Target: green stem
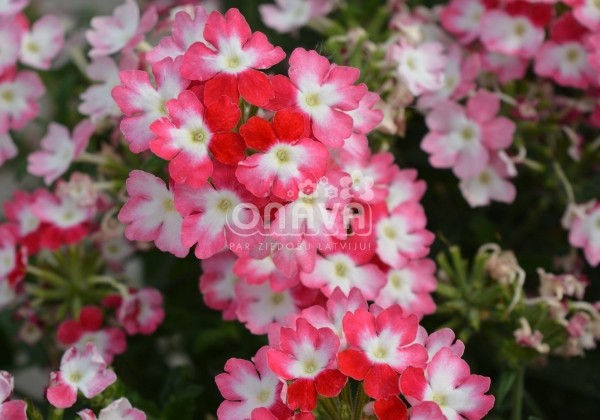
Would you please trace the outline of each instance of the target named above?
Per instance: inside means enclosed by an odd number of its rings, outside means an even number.
[[[64,411],[64,409],[62,409],[56,408],[52,410],[50,414],[50,420],[59,420],[63,419]]]
[[[31,265],[28,265],[26,269],[27,272],[42,279],[51,284],[57,286],[63,286],[67,285],[67,281],[65,279],[54,273]]]
[[[319,398],[319,401],[321,406],[327,413],[332,420],[338,420],[337,413],[338,411],[336,406],[335,405],[333,400],[329,398]]]
[[[361,383],[359,383],[357,392],[354,401],[354,407],[353,420],[361,420],[363,417],[363,412],[364,406],[369,402],[369,398],[364,391],[364,389]]]
[[[515,386],[513,397],[513,403],[511,419],[514,420],[522,420],[522,407],[523,401],[524,387],[525,367],[520,367],[517,372],[517,376]]]

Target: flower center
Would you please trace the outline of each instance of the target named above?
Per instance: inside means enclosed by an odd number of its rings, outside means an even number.
[[[594,0],[593,3],[593,4],[595,7],[595,8],[600,10],[600,0]]]
[[[340,262],[339,262],[335,264],[335,272],[338,277],[345,277],[347,273],[348,270],[346,265],[344,263]]]
[[[206,131],[202,129],[195,130],[197,131],[192,132],[191,137],[192,142],[197,143],[205,143],[207,139],[208,135]]]
[[[271,301],[275,306],[279,305],[283,302],[285,298],[283,294],[281,293],[274,293],[271,297]]]
[[[26,43],[26,48],[30,53],[35,54],[39,52],[40,50],[40,48],[38,44],[32,41]]]
[[[415,60],[412,56],[408,56],[406,60],[406,64],[409,69],[414,71],[417,68]]]
[[[228,211],[232,206],[232,204],[231,200],[224,198],[219,203],[218,207],[224,212]]]
[[[310,107],[315,107],[319,105],[320,103],[318,94],[314,93],[310,94],[305,97],[305,103]]]
[[[521,37],[525,34],[527,29],[525,24],[522,22],[517,22],[514,27],[513,30],[514,34],[519,37]]]
[[[6,90],[0,94],[0,98],[2,98],[2,100],[8,103],[12,103],[14,101],[15,97],[15,95],[13,91],[11,90]]]
[[[475,132],[473,128],[474,127],[468,126],[466,127],[464,127],[461,133],[462,139],[467,142],[471,141],[475,136]]]
[[[486,171],[479,176],[479,180],[481,184],[486,185],[488,185],[491,181],[491,175]]]
[[[392,278],[390,279],[391,283],[394,288],[399,289],[402,287],[402,278],[398,275],[396,274],[390,277]]]
[[[446,396],[442,394],[437,393],[433,395],[432,400],[440,406],[442,406],[446,404]]]
[[[165,211],[170,212],[174,210],[175,210],[174,203],[173,199],[168,199],[163,202],[164,207]]]
[[[579,52],[577,49],[573,48],[569,48],[566,53],[566,60],[572,63],[576,63],[579,59]],[[600,3],[600,0],[598,0],[599,1]]]
[[[276,156],[280,163],[285,163],[289,161],[290,159],[289,154],[285,149],[281,148],[277,150],[276,155]]]
[[[373,356],[378,359],[384,359],[387,355],[387,350],[381,346],[380,346],[376,348],[373,353]]]
[[[268,401],[270,397],[270,392],[267,390],[263,390],[258,394],[257,398],[260,402],[264,403]]]
[[[307,374],[314,374],[317,369],[317,364],[315,360],[313,359],[309,359],[308,361],[304,362],[304,372]]]
[[[394,228],[390,226],[389,226],[385,228],[384,229],[384,235],[390,239],[395,239],[396,237],[396,232]]]
[[[71,373],[69,376],[70,381],[74,382],[72,383],[77,383],[81,380],[83,375],[78,371]]]

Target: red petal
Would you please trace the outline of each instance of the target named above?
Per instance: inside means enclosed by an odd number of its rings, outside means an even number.
[[[226,96],[221,96],[218,100],[214,102],[208,107],[204,116],[207,125],[212,133],[216,133],[233,130],[236,126],[240,118],[241,114],[240,110],[236,103]]]
[[[277,112],[273,119],[273,128],[278,138],[283,141],[293,141],[304,137],[308,137],[309,131],[309,120],[303,116],[305,115],[291,109],[284,109]]]
[[[366,374],[364,382],[364,386],[366,394],[373,398],[377,399],[386,398],[398,395],[399,393],[398,373],[387,364],[374,364],[370,371]]]
[[[317,392],[321,395],[328,397],[334,397],[338,395],[346,384],[348,378],[343,374],[339,371],[335,369],[327,369],[320,373],[315,379],[315,383]]]
[[[60,343],[65,345],[69,345],[73,344],[78,341],[82,334],[82,331],[79,323],[73,320],[66,320],[60,324],[57,333],[57,337]]]
[[[239,99],[238,85],[238,81],[236,77],[232,75],[224,73],[219,73],[213,78],[207,81],[204,87],[204,101],[207,106],[218,100],[223,96],[229,98],[232,102],[237,103]]]
[[[290,409],[294,410],[298,408],[302,411],[311,411],[317,406],[317,394],[314,382],[309,379],[298,379],[288,386],[287,397],[287,404]]]
[[[246,144],[250,147],[258,150],[265,151],[278,140],[270,124],[265,120],[259,117],[251,117],[240,129],[240,133],[244,139]]]
[[[98,308],[93,306],[85,306],[81,311],[79,317],[79,321],[84,330],[91,331],[95,331],[99,330],[102,326],[103,322],[103,315],[102,311]]]
[[[369,361],[364,353],[360,351],[352,349],[348,349],[338,353],[338,366],[340,371],[344,374],[356,380],[363,380],[372,366],[372,362]]]
[[[285,108],[290,108],[294,107],[296,103],[297,89],[287,77],[282,75],[276,75],[269,78],[274,91],[274,96],[264,108],[275,111]]]
[[[410,366],[411,367],[406,368],[402,375],[401,375],[399,383],[402,393],[407,396],[422,401],[424,397],[426,389],[428,385],[424,373],[424,369]]]
[[[399,399],[397,397],[393,397],[393,398],[377,400],[374,404],[374,411],[376,415],[379,420],[403,420],[408,419],[408,413],[406,405]]]
[[[267,105],[275,96],[275,92],[267,76],[263,73],[254,69],[249,69],[238,75],[238,89],[241,96],[249,103],[261,107]]]
[[[209,145],[209,149],[213,155],[215,159],[222,163],[230,165],[235,165],[240,161],[244,159],[245,144],[242,138],[239,134],[231,132],[226,133],[219,133],[214,135]]]

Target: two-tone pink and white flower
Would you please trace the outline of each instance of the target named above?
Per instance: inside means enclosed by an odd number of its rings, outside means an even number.
[[[27,32],[25,32],[21,40],[20,61],[24,64],[37,69],[46,70],[50,68],[52,60],[56,57],[63,47],[65,35],[65,29],[63,24],[57,16],[51,15],[45,15],[35,22]]]
[[[143,40],[144,34],[150,30],[156,22],[158,17],[155,7],[151,7],[140,17],[140,10],[135,0],[125,0],[125,3],[115,8],[111,16],[98,16],[91,19],[91,28],[86,33],[86,38],[92,47],[89,53],[90,57],[103,56],[107,56],[118,52],[122,50],[135,47],[139,42]]]
[[[19,57],[21,41],[26,30],[24,26],[20,20],[4,18],[0,12],[0,37],[3,41],[3,47],[0,51],[0,75],[16,66]]]
[[[508,55],[514,55],[523,58],[532,58],[537,53],[543,42],[545,37],[545,33],[543,27],[538,26],[526,16],[519,14],[512,15],[503,10],[495,9],[485,13],[481,25],[481,33],[480,37],[481,41],[489,51],[501,53]]]
[[[284,384],[277,376],[268,365],[267,356],[270,347],[263,346],[256,354],[252,361],[232,358],[225,363],[225,372],[216,376],[215,381],[220,392],[225,399],[220,405],[217,411],[217,416],[221,419],[241,420],[256,419],[252,414],[253,410],[263,407],[268,410],[267,414],[277,414],[279,418],[287,418],[290,413],[281,399],[281,395]]]
[[[344,140],[352,135],[354,122],[348,112],[357,108],[367,89],[364,84],[354,86],[360,72],[355,68],[330,64],[328,60],[313,50],[309,51],[298,47],[292,53],[289,60],[289,79],[284,76],[275,76],[271,78],[277,96],[266,108],[276,110],[287,108],[294,108],[304,114],[310,119],[313,136],[327,146],[333,148],[339,148],[344,144]]]
[[[287,405],[291,410],[299,409],[304,412],[312,411],[316,408],[318,395],[330,398],[338,395],[346,384],[348,378],[336,368],[336,358],[340,344],[339,338],[330,328],[317,329],[304,318],[299,318],[296,322],[295,329],[282,327],[280,332],[279,345],[274,348],[269,349],[267,355],[269,366],[281,379],[292,382],[288,384],[287,393]]]
[[[181,230],[183,219],[175,208],[173,192],[167,188],[163,180],[149,173],[135,169],[130,174],[126,182],[127,193],[130,197],[119,213],[118,218],[122,223],[126,224],[125,235],[130,241],[153,241],[160,250],[170,252],[176,256],[185,257],[190,249],[182,243]]]
[[[264,4],[258,7],[263,22],[266,26],[275,30],[281,33],[286,33],[296,31],[315,19],[326,15],[334,8],[334,2],[330,0],[276,0],[274,4]]]
[[[82,351],[76,347],[69,348],[63,355],[60,366],[60,370],[51,373],[50,380],[50,384],[46,392],[46,397],[52,405],[58,408],[67,408],[73,406],[77,399],[77,394],[79,390],[87,398],[92,398],[101,393],[109,386],[115,382],[117,378],[115,374],[112,370],[107,369],[107,365],[93,343],[87,343]]]
[[[49,127],[46,135],[41,141],[41,150],[34,152],[28,156],[28,164],[27,169],[30,174],[44,178],[44,182],[49,185],[56,180],[68,170],[74,160],[83,154],[94,131],[94,125],[88,120],[83,120],[74,128],[71,136],[67,127],[56,123],[51,123]]]
[[[274,47],[261,32],[252,32],[247,22],[238,9],[229,9],[224,16],[216,10],[210,14],[206,22],[203,35],[205,41],[192,44],[183,55],[182,75],[190,80],[206,81],[204,95],[207,104],[225,94],[235,101],[240,96],[250,103],[259,106],[265,106],[274,96],[274,91],[267,76],[259,70],[267,69],[283,60],[285,53],[280,47]]]
[[[431,232],[425,229],[427,220],[422,206],[414,202],[407,202],[397,206],[389,215],[378,220],[375,226],[377,238],[376,240],[377,246],[376,252],[380,259],[392,267],[397,268],[403,267],[409,260],[423,258],[429,253],[429,247],[433,242],[435,237]]]
[[[440,15],[441,25],[449,32],[457,37],[458,41],[462,44],[468,44],[477,39],[480,34],[482,26],[482,19],[486,9],[484,2],[481,0],[451,0],[442,10]]]
[[[22,128],[37,116],[40,109],[39,100],[45,93],[45,88],[38,74],[30,71],[23,71],[9,70],[0,76],[0,133],[7,133],[9,129],[18,130]]]
[[[495,400],[492,395],[485,395],[490,386],[490,378],[471,374],[468,364],[458,356],[449,348],[443,348],[431,359],[426,368],[420,367],[408,367],[400,378],[400,387],[402,392],[413,406],[418,406],[421,402],[431,401],[437,404],[447,419],[458,419],[462,418],[477,419],[483,418],[492,408]]]
[[[212,256],[201,260],[202,274],[199,279],[199,288],[204,300],[206,306],[212,309],[222,311],[222,316],[224,320],[232,320],[236,319],[236,312],[238,303],[235,290],[235,286],[240,277],[234,271],[234,265],[238,259],[236,255],[229,251],[223,251]]]
[[[447,61],[443,45],[438,42],[427,42],[416,46],[405,43],[390,46],[390,56],[397,64],[397,73],[402,81],[413,95],[417,96],[426,92],[438,90],[445,84],[444,71]]]
[[[0,16],[5,16],[10,17],[15,15],[18,13],[28,5],[30,0],[2,0],[0,3]]]
[[[27,420],[26,410],[28,405],[24,401],[16,400],[9,400],[14,388],[14,379],[12,375],[6,371],[0,370],[0,418],[14,420]]]
[[[238,165],[236,172],[237,179],[253,194],[258,197],[268,197],[271,193],[281,199],[286,200],[295,200],[298,195],[298,185],[307,180],[315,181],[325,174],[329,154],[325,145],[305,137],[305,120],[302,114],[287,110],[281,110],[276,113],[271,124],[258,117],[254,117],[241,127],[240,132],[247,145],[258,152],[248,157]]]
[[[123,297],[121,302],[117,310],[117,319],[129,335],[141,334],[146,335],[152,334],[164,320],[165,314],[163,307],[163,296],[157,289],[147,287],[132,291],[127,296]]]
[[[95,415],[92,410],[88,409],[82,410],[77,413],[82,420],[117,420],[115,419],[124,420],[146,420],[146,416],[144,412],[133,407],[129,401],[125,398],[120,398],[114,401],[99,412],[99,416]]]
[[[429,160],[432,166],[440,168],[452,168],[456,176],[462,179],[472,177],[480,173],[490,161],[490,152],[503,149],[511,145],[516,127],[514,123],[505,117],[497,116],[500,109],[500,99],[492,93],[481,89],[476,95],[470,98],[465,109],[454,102],[445,101],[436,105],[427,116],[426,121],[430,131],[423,140],[421,147],[430,154]]]
[[[418,318],[414,315],[406,316],[398,305],[394,305],[382,311],[376,316],[363,309],[359,309],[355,312],[346,314],[343,320],[343,327],[349,348],[339,353],[338,358],[338,366],[341,372],[356,380],[364,380],[364,389],[366,394],[375,399],[389,398],[398,395],[399,391],[398,380],[399,375],[410,367],[424,368],[427,360],[427,352],[423,346],[415,342],[418,330]]]
[[[9,133],[0,134],[0,167],[7,161],[17,156],[18,152],[18,149]]]
[[[459,187],[465,199],[471,207],[483,206],[487,205],[492,201],[496,201],[506,203],[510,203],[514,201],[516,194],[516,187],[507,179],[516,175],[516,169],[514,164],[504,152],[500,151],[492,155],[489,164],[479,173],[472,177],[461,180]]]
[[[114,100],[125,117],[122,121],[120,128],[129,144],[131,150],[135,153],[143,152],[150,147],[150,141],[155,137],[150,128],[151,124],[158,119],[167,115],[166,103],[170,100],[177,97],[181,92],[189,86],[190,82],[180,76],[181,58],[174,60],[167,58],[151,66],[156,86],[151,83],[149,74],[139,70],[125,70],[120,73],[121,84],[113,89],[112,94]]]
[[[244,157],[244,145],[241,136],[233,131],[240,118],[240,111],[237,105],[226,96],[222,96],[217,100],[205,106],[192,91],[184,90],[177,98],[165,103],[169,118],[164,117],[151,124],[150,129],[155,137],[150,143],[150,149],[158,156],[169,161],[169,175],[175,182],[197,188],[202,187],[213,173],[212,157],[221,162],[230,165],[235,164]]]
[[[569,234],[569,241],[571,245],[583,249],[587,261],[593,266],[600,264],[600,202],[595,204],[582,208],[573,221]]]

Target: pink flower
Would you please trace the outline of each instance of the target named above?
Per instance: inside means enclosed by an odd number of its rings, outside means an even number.
[[[120,111],[111,94],[112,90],[120,83],[119,74],[119,67],[115,61],[109,57],[98,57],[93,59],[86,69],[86,74],[89,79],[96,82],[101,82],[89,86],[87,90],[80,95],[81,103],[78,109],[81,114],[89,116],[91,121],[95,124],[99,123],[103,119],[109,117],[117,117],[121,115]],[[122,60],[120,68],[124,70],[132,68],[135,65],[127,60]]]
[[[384,273],[374,264],[366,264],[361,260],[359,252],[352,254],[340,252],[336,252],[325,256],[317,256],[314,270],[310,273],[301,273],[300,277],[303,284],[308,287],[320,289],[322,293],[329,297],[336,288],[340,288],[343,293],[347,294],[354,288],[358,288],[366,300],[374,300],[384,285],[386,281]]]
[[[325,16],[332,10],[334,5],[332,0],[275,0],[276,5],[270,4],[264,4],[258,7],[263,22],[266,26],[275,30],[281,33],[286,33],[295,31],[305,26],[310,22],[315,19]]]
[[[33,211],[33,205],[40,190],[37,190],[30,194],[24,191],[18,190],[13,195],[10,200],[4,203],[4,213],[7,220],[12,224],[16,225],[20,243],[27,248],[27,252],[31,255],[37,253],[39,242],[39,232],[40,220]]]
[[[572,224],[569,234],[569,242],[572,246],[584,249],[584,254],[589,264],[595,267],[600,263],[600,203],[595,203],[594,205],[590,205],[585,211],[578,214]]]
[[[201,6],[194,6],[192,9],[179,11],[175,16],[172,27],[172,36],[162,38],[156,47],[146,53],[145,57],[152,65],[166,58],[170,58],[174,60],[179,56],[183,56],[186,50],[192,45],[197,42],[205,42],[203,34],[207,19],[208,19],[208,14],[205,8]]]
[[[600,9],[594,0],[565,0],[565,3],[572,7],[573,7],[573,15],[580,23],[592,31],[596,31],[600,30]]]
[[[254,117],[241,127],[240,132],[249,147],[259,151],[240,162],[236,171],[236,177],[252,193],[258,197],[268,197],[271,192],[280,199],[287,200],[295,200],[298,195],[298,185],[307,180],[315,181],[325,174],[329,153],[326,147],[319,143],[304,136],[305,122],[302,114],[286,110],[276,112],[272,124],[258,117]]]
[[[202,273],[199,279],[199,287],[206,306],[212,309],[222,311],[223,320],[232,320],[236,319],[236,313],[238,302],[235,291],[235,286],[239,279],[233,270],[237,257],[229,251],[223,251],[201,261]]]
[[[294,108],[306,115],[310,118],[313,136],[328,147],[339,148],[344,144],[344,140],[351,136],[353,132],[353,118],[347,113],[358,107],[359,102],[364,96],[366,92],[366,85],[353,86],[359,75],[359,71],[355,68],[330,64],[328,60],[314,51],[307,51],[301,48],[296,48],[289,59],[289,79],[283,76],[274,76],[271,80],[276,92],[275,99],[266,107],[275,110],[286,108]]]
[[[431,232],[425,229],[427,221],[423,208],[419,204],[412,202],[407,202],[397,206],[390,214],[389,216],[381,218],[376,224],[375,228],[377,235],[377,255],[386,263],[395,268],[401,268],[411,259],[416,259],[425,257],[429,252],[429,247],[433,242],[435,237]]]
[[[338,364],[340,371],[356,380],[364,380],[364,390],[371,398],[380,399],[395,396],[399,393],[398,382],[398,376],[411,366],[424,367],[427,359],[427,352],[422,345],[415,343],[418,329],[418,321],[415,315],[404,316],[402,309],[397,305],[393,305],[375,316],[362,308],[353,313],[349,313],[344,317],[343,326],[346,338],[351,347],[339,353],[338,358]]]
[[[417,46],[413,46],[406,43],[391,46],[390,55],[397,63],[397,71],[400,78],[412,94],[416,96],[429,91],[434,91],[441,88],[444,82],[444,69],[447,63],[447,59],[443,52],[444,48],[442,44],[437,42],[427,42]]]
[[[492,200],[506,203],[510,203],[514,201],[516,194],[516,190],[513,184],[506,180],[507,178],[515,175],[516,171],[513,164],[503,151],[492,156],[490,163],[478,174],[471,178],[461,180],[459,187],[464,197],[471,207],[484,206],[489,204]]]
[[[431,294],[436,288],[437,283],[435,275],[436,269],[435,263],[429,259],[409,261],[403,268],[395,269],[390,269],[387,274],[387,282],[374,299],[375,303],[385,308],[394,304],[398,304],[408,313],[414,313],[420,318],[424,315],[432,314],[436,311],[436,306],[432,298]]]
[[[203,259],[209,257],[227,248],[238,254],[249,253],[262,239],[262,226],[260,220],[254,226],[255,212],[254,197],[235,179],[233,167],[222,165],[216,165],[211,179],[213,184],[206,183],[200,188],[193,188],[180,184],[175,187],[175,208],[184,216],[181,234],[182,243],[187,247],[197,244],[195,250],[196,258]]]
[[[117,311],[117,318],[123,327],[129,335],[141,334],[146,335],[152,334],[164,320],[165,314],[163,307],[163,298],[161,293],[157,290],[153,288],[141,288],[130,293],[128,296],[124,297]]]
[[[8,133],[0,134],[0,167],[7,161],[17,156],[18,152],[18,149],[14,143],[11,137]]]
[[[108,364],[112,363],[114,356],[124,352],[127,346],[125,334],[121,329],[113,327],[108,327],[102,328],[103,320],[103,314],[99,308],[92,306],[87,306],[82,308],[78,320],[67,320],[62,322],[59,326],[57,332],[58,341],[63,345],[68,346],[75,346],[82,352],[86,344],[90,342],[95,344],[98,351]]]
[[[287,418],[290,413],[281,400],[281,394],[283,383],[268,366],[267,358],[268,346],[263,346],[256,354],[252,361],[230,358],[225,365],[225,373],[218,374],[215,378],[216,384],[226,401],[222,402],[217,411],[218,418],[225,420],[245,420],[250,419],[253,410],[262,407],[268,410],[267,414],[272,413],[279,414],[274,418]]]
[[[77,413],[82,420],[111,420],[115,419],[124,420],[146,420],[146,416],[145,413],[138,409],[132,407],[131,403],[125,398],[120,398],[114,401],[109,405],[101,410],[98,417],[88,408]]]
[[[237,318],[254,334],[266,334],[273,324],[284,324],[290,319],[299,314],[302,309],[314,304],[317,292],[302,285],[298,285],[292,288],[279,292],[274,291],[265,283],[258,285],[251,285],[241,278],[235,286],[236,294],[238,298]]]
[[[468,54],[468,52],[462,52],[458,45],[452,45],[449,49],[447,56],[447,61],[443,71],[443,85],[438,89],[434,91],[426,92],[419,97],[417,106],[422,109],[431,108],[444,99],[451,99],[456,100],[460,99],[476,87],[475,81],[480,73],[481,62],[479,54]]]
[[[28,405],[23,401],[14,400],[10,401],[8,400],[13,391],[14,385],[14,380],[11,374],[5,371],[0,370],[0,418],[14,420],[27,420],[26,410]]]
[[[266,75],[258,70],[268,68],[280,62],[286,55],[280,47],[274,47],[261,32],[252,32],[247,22],[238,9],[229,9],[224,16],[218,12],[212,12],[209,16],[204,29],[204,37],[207,43],[197,42],[191,45],[184,55],[181,71],[182,75],[191,80],[207,81],[204,92],[206,104],[216,100],[223,94],[230,96],[233,100],[237,100],[238,94],[248,102],[258,106],[263,106],[274,97],[274,91]]]
[[[30,0],[4,0],[0,5],[0,16],[12,16],[18,13],[28,5]]]
[[[153,241],[160,250],[171,253],[181,258],[186,256],[189,250],[189,246],[184,246],[181,237],[181,228],[183,219],[175,208],[173,192],[169,190],[161,179],[151,174],[138,170],[133,170],[126,182],[127,192],[130,198],[121,209],[118,216],[119,221],[126,224],[125,236],[130,240]]]
[[[496,117],[500,109],[500,100],[496,95],[481,89],[476,95],[470,98],[467,104],[466,111],[455,102],[443,102],[438,104],[427,117],[426,121],[430,131],[423,140],[421,147],[432,155],[429,159],[432,166],[440,168],[451,167],[456,175],[461,179],[473,177],[481,172],[486,166],[490,159],[490,151],[500,150],[507,147],[511,144],[516,127],[514,123],[505,117]]]
[[[46,70],[50,68],[51,62],[58,54],[62,48],[64,41],[65,33],[65,29],[59,18],[53,15],[45,15],[34,23],[28,32],[25,33],[21,42],[20,61],[24,64],[37,69]]]
[[[388,194],[386,200],[388,211],[392,211],[399,205],[408,202],[419,202],[425,193],[427,186],[424,180],[417,180],[418,172],[414,169],[400,169],[396,167],[391,181],[388,186]]]
[[[179,73],[181,65],[181,58],[174,60],[167,58],[153,65],[152,70],[156,84],[156,89],[151,83],[148,73],[138,70],[126,70],[120,72],[121,85],[115,87],[112,92],[113,98],[125,116],[121,123],[121,130],[129,144],[131,151],[138,153],[147,150],[154,135],[150,129],[151,124],[158,119],[167,115],[166,102],[177,97],[182,91],[188,87],[190,82],[182,78]]]
[[[169,174],[175,182],[197,188],[202,187],[213,173],[213,167],[210,152],[215,159],[223,163],[232,165],[243,159],[245,146],[239,134],[232,132],[240,117],[240,109],[228,98],[223,96],[205,107],[192,91],[184,90],[177,98],[167,102],[166,106],[170,120],[164,117],[154,122],[150,128],[156,137],[150,143],[150,149],[158,156],[169,161]]]
[[[33,175],[43,177],[46,185],[49,185],[57,179],[67,171],[74,160],[83,154],[94,131],[94,125],[88,120],[82,120],[73,130],[72,137],[69,133],[68,128],[56,123],[51,123],[48,129],[48,133],[41,141],[42,150],[33,153],[28,156],[28,172]]]
[[[93,17],[91,21],[91,25],[92,29],[86,31],[86,38],[92,47],[89,53],[90,57],[101,56],[107,56],[128,48],[136,46],[143,38],[145,33],[153,27],[157,20],[157,13],[154,7],[150,7],[143,15],[140,20],[140,10],[135,0],[125,0],[125,3],[115,8],[112,16]]]
[[[3,17],[0,11],[0,37],[3,41],[3,47],[0,51],[0,75],[16,66],[19,55],[21,42],[26,30],[26,26],[19,19],[10,19]]]
[[[502,83],[507,83],[514,80],[520,80],[525,76],[530,60],[513,55],[509,55],[493,52],[488,52],[482,55],[482,64],[484,69],[495,74]]]
[[[501,10],[492,10],[485,13],[481,26],[481,41],[488,50],[509,55],[514,55],[523,58],[532,58],[537,52],[543,43],[545,35],[543,28],[535,25],[528,17],[520,14],[513,15]]]
[[[287,394],[287,405],[291,410],[311,411],[316,408],[318,394],[327,397],[334,397],[338,395],[346,384],[348,378],[336,369],[336,358],[340,343],[336,334],[329,328],[317,329],[304,319],[300,317],[296,322],[296,329],[288,328],[281,328],[280,339],[278,347],[269,349],[267,354],[269,366],[280,378],[292,382],[288,384]]]
[[[9,129],[17,130],[22,128],[29,122],[39,114],[39,100],[45,93],[45,89],[37,73],[26,71],[9,70],[0,76],[0,133],[7,133]]]
[[[32,206],[32,212],[39,219],[42,224],[40,227],[40,247],[52,250],[56,250],[65,245],[73,244],[78,242],[89,232],[89,223],[96,209],[88,206],[83,207],[68,196],[60,197],[51,193],[46,190],[41,190],[35,194],[35,201]]]
[[[468,44],[478,38],[481,30],[481,21],[486,9],[484,2],[481,0],[451,0],[447,6],[442,9],[440,17],[443,28],[457,37],[458,41],[462,44]]]
[[[234,273],[238,276],[245,279],[250,284],[260,284],[268,282],[273,291],[280,292],[295,286],[301,281],[297,274],[289,276],[278,268],[270,255],[261,259],[256,259],[249,256],[241,255],[233,268]]]
[[[436,354],[443,348],[447,348],[451,349],[452,353],[458,357],[462,357],[465,349],[464,343],[460,340],[456,339],[455,333],[449,328],[443,328],[428,335],[423,329],[421,337],[420,333],[417,341],[424,345],[428,354],[428,364]]]
[[[456,419],[464,417],[471,419],[482,419],[494,405],[494,396],[483,394],[489,390],[490,382],[489,378],[477,375],[471,375],[468,364],[448,348],[442,348],[433,358],[426,368],[418,367],[408,367],[400,378],[400,387],[402,392],[413,406],[425,401],[433,401],[439,406],[445,416],[450,419]]]
[[[77,392],[81,391],[86,398],[92,398],[99,394],[116,381],[117,377],[113,371],[107,369],[107,365],[93,343],[87,343],[82,351],[75,347],[69,348],[63,355],[60,366],[60,371],[52,372],[50,378],[50,384],[46,392],[46,397],[52,405],[58,408],[67,408],[73,406],[77,399]]]
[[[335,332],[340,339],[340,349],[345,349],[347,344],[342,324],[344,316],[348,313],[353,313],[358,309],[368,310],[368,306],[366,301],[359,289],[353,287],[347,296],[342,292],[340,288],[336,288],[330,295],[326,302],[325,307],[317,305],[305,309],[301,312],[300,316],[308,321],[312,325],[317,328],[328,328]]]

